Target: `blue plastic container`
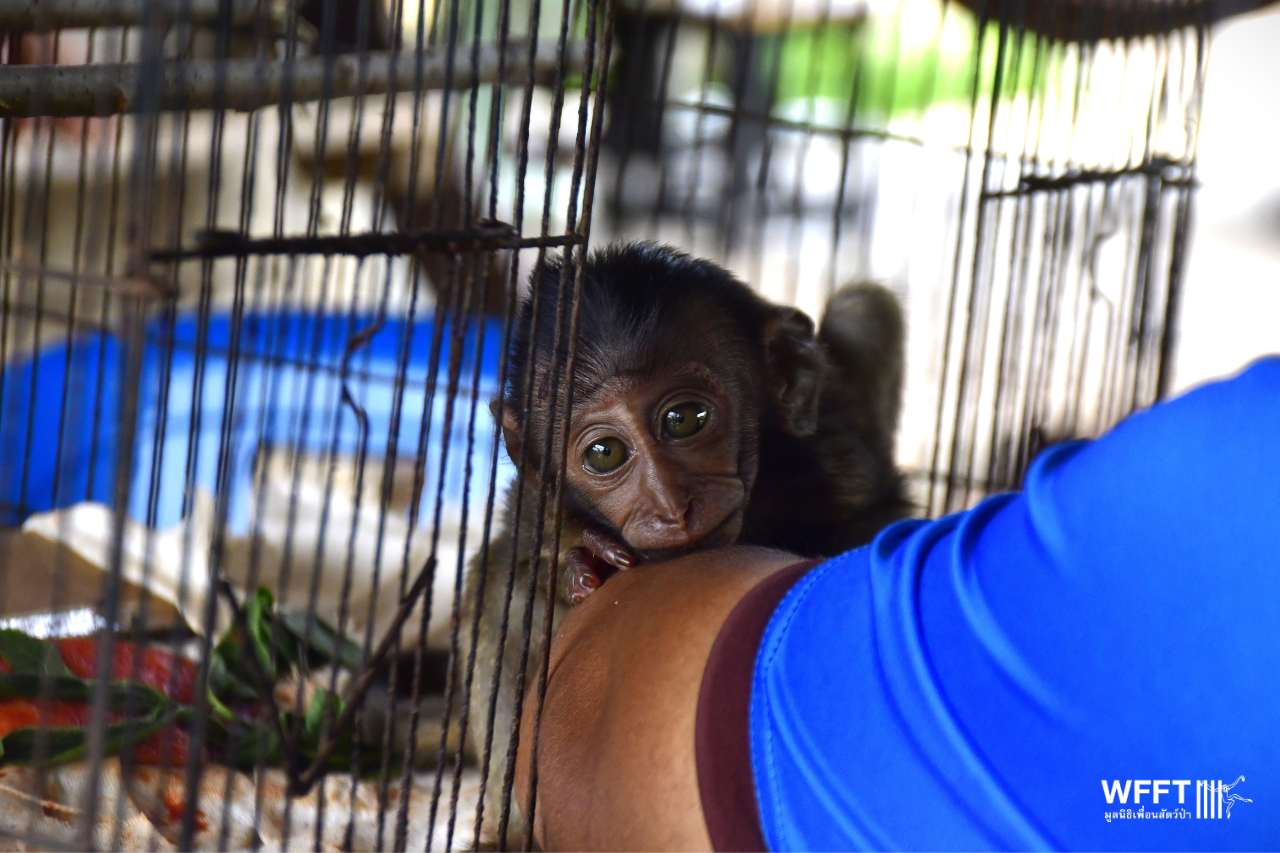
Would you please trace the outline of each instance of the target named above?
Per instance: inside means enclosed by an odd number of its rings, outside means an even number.
[[[237,532],[248,529],[255,453],[263,446],[354,456],[359,444],[358,418],[342,400],[343,357],[350,338],[373,323],[373,316],[320,315],[299,312],[245,315],[232,361],[232,318],[218,313],[202,324],[194,313],[179,315],[171,327],[162,317],[147,325],[140,376],[139,406],[132,460],[120,467],[122,382],[126,381],[125,348],[112,334],[90,333],[50,342],[33,358],[11,362],[0,374],[0,525],[17,525],[28,515],[88,500],[115,505],[117,469],[129,474],[128,514],[159,529],[181,520],[187,482],[217,494],[220,479],[228,502],[228,527]],[[435,329],[431,322],[389,321],[349,359],[346,385],[368,417],[367,454],[375,461],[393,450],[397,457],[415,457],[423,425]],[[469,501],[483,505],[495,432],[486,404],[496,395],[502,324],[489,320],[484,327],[483,352],[478,352],[480,325],[472,321],[461,339],[460,389],[451,418],[445,480],[446,501],[460,501],[467,458],[473,468]],[[443,326],[438,340],[437,377],[427,441],[428,487],[419,513],[431,510],[444,442],[452,329]],[[395,448],[390,448],[398,357],[406,345],[409,353]],[[471,453],[467,453],[472,381],[478,357],[480,380]],[[502,465],[499,477],[510,478],[510,466]]]

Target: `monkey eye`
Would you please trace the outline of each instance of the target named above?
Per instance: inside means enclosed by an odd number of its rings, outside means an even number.
[[[663,432],[669,437],[675,439],[682,439],[691,437],[703,429],[709,418],[709,409],[705,404],[695,401],[690,401],[674,405],[663,412],[661,419]]]
[[[583,457],[584,465],[588,471],[598,474],[605,474],[614,471],[625,462],[629,454],[625,444],[619,439],[615,437],[604,437],[592,442],[585,451]]]

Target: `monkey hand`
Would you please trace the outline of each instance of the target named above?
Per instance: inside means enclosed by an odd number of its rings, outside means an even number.
[[[635,565],[638,561],[636,556],[626,544],[611,534],[590,525],[582,529],[581,544],[596,560],[605,564],[615,570],[625,570]]]
[[[584,547],[579,546],[569,549],[565,554],[565,563],[562,575],[561,597],[571,605],[579,604],[603,583],[604,566]]]
[[[635,564],[636,558],[629,548],[607,533],[588,527],[582,531],[581,545],[566,552],[563,597],[571,604],[580,603],[617,570],[625,570]]]

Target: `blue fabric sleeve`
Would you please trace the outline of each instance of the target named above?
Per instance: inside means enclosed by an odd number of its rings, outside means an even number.
[[[763,834],[771,849],[1280,849],[1280,358],[1269,358],[1234,378],[1208,385],[1127,419],[1102,439],[1054,447],[1035,460],[1021,493],[995,496],[969,511],[934,521],[907,521],[888,528],[870,545],[818,566],[794,586],[773,615],[757,656],[750,711],[752,765]]]

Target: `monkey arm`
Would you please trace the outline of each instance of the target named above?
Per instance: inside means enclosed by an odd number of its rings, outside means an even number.
[[[745,593],[767,576],[796,562],[795,556],[761,549],[736,548],[702,552],[620,575],[565,616],[552,645],[547,696],[541,720],[538,791],[534,833],[542,849],[709,849],[710,840],[701,809],[693,738],[698,699],[705,662],[723,622]],[[530,778],[529,751],[534,721],[533,703],[526,703],[516,777],[521,802],[527,795]]]

